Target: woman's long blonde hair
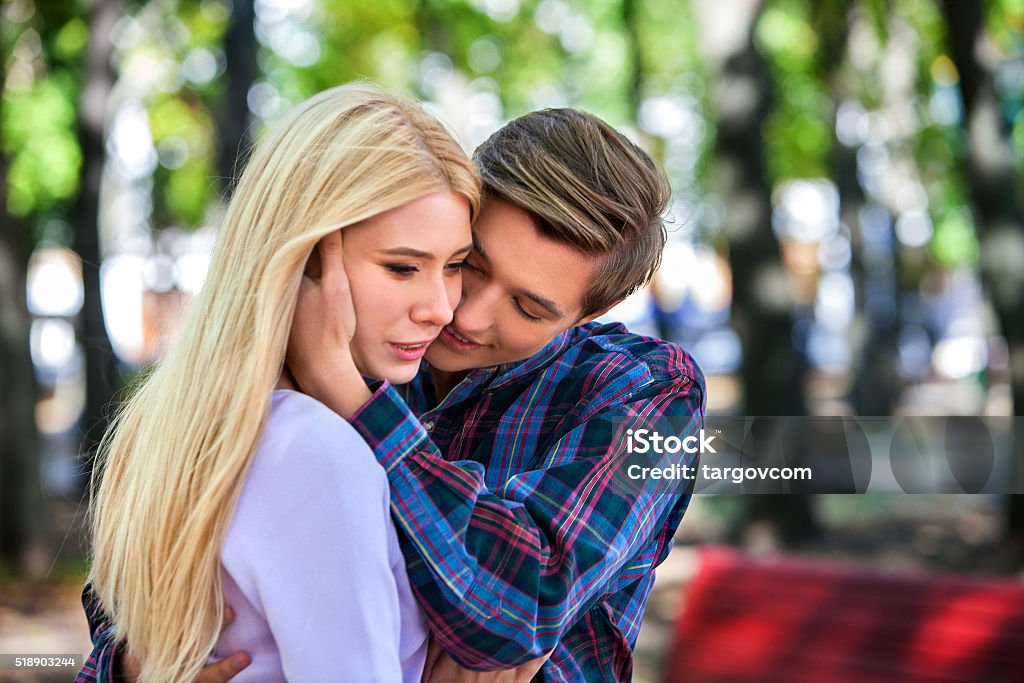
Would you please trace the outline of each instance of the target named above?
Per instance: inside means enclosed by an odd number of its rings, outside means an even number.
[[[223,540],[269,409],[271,392],[280,374],[303,269],[317,241],[325,234],[437,191],[452,191],[467,200],[475,217],[479,199],[478,181],[469,159],[440,123],[415,103],[365,85],[347,85],[327,90],[301,104],[256,147],[228,208],[206,281],[179,340],[124,406],[101,446],[91,510],[94,559],[90,578],[97,595],[142,668],[141,681],[194,681],[219,636],[223,609],[219,558]]]

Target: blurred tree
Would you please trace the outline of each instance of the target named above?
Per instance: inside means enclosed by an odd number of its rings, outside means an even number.
[[[45,517],[39,475],[39,442],[35,420],[36,388],[29,343],[30,317],[26,305],[26,282],[30,245],[24,223],[7,210],[7,191],[8,161],[5,155],[0,155],[0,201],[3,205],[0,215],[0,561],[9,563],[23,571],[31,572],[32,549],[41,543]],[[0,36],[7,30],[5,17],[0,12]],[[0,71],[0,93],[6,81],[5,71]],[[0,120],[4,112],[0,101]]]
[[[850,73],[853,69],[846,58],[851,34],[850,27],[854,20],[864,21],[864,15],[877,7],[865,7],[865,2],[850,6],[838,0],[810,4],[811,21],[819,40],[811,68],[827,93],[829,105],[826,120],[830,130],[828,160],[829,177],[835,182],[839,197],[841,228],[849,232],[851,243],[851,271],[855,284],[855,297],[858,325],[853,342],[853,365],[850,369],[853,380],[851,401],[857,415],[881,416],[892,414],[902,386],[898,368],[898,328],[900,323],[894,285],[899,261],[894,240],[886,250],[864,240],[860,230],[860,214],[864,207],[866,198],[858,177],[857,152],[860,147],[856,140],[840,141],[837,131],[839,105],[858,106],[865,97],[864,86],[866,79]],[[882,296],[891,306],[866,306],[867,300],[879,301]]]
[[[775,104],[774,79],[755,41],[755,31],[764,8],[762,2],[747,0],[695,0],[694,15],[706,23],[701,32],[713,86],[711,95],[717,130],[712,188],[721,196],[725,209],[722,229],[727,241],[733,281],[732,322],[742,342],[743,358],[740,374],[744,390],[744,414],[759,416],[798,416],[806,414],[803,381],[805,360],[793,344],[794,301],[772,225],[771,185],[763,134],[765,124]],[[768,522],[783,543],[802,541],[817,534],[809,497],[800,495],[745,495],[745,526],[758,521]]]
[[[968,139],[966,173],[975,222],[980,237],[981,273],[1002,334],[1006,338],[1009,349],[1014,416],[1024,415],[1024,270],[1020,267],[1024,257],[1024,216],[1019,199],[1010,127],[1003,117],[994,79],[991,40],[987,33],[981,4],[943,0],[942,9],[949,38],[949,48],[958,73]],[[1008,507],[1008,540],[1013,562],[1024,563],[1024,495],[1010,495]],[[1024,480],[1024,435],[1017,434],[1014,440],[1014,483],[1018,488]]]
[[[224,48],[227,80],[223,100],[217,119],[218,141],[218,172],[224,183],[222,195],[225,199],[230,197],[238,177],[243,169],[252,145],[250,109],[248,103],[248,93],[258,75],[257,54],[257,43],[254,29],[255,13],[253,0],[235,0],[229,26],[224,39]]]
[[[637,0],[622,0],[621,11],[621,19],[627,43],[629,56],[629,71],[627,101],[630,109],[635,119],[641,107],[646,84],[646,66],[643,53],[643,42]]]
[[[417,0],[415,8],[415,25],[419,38],[422,50],[438,52],[451,56],[455,54],[449,32],[446,28],[447,24],[437,9],[437,2],[433,3],[429,0]]]
[[[792,333],[795,305],[772,225],[771,183],[762,132],[775,103],[774,79],[755,42],[755,31],[763,3],[743,0],[714,1],[715,8],[699,6],[695,13],[731,23],[730,39],[707,53],[713,85],[711,96],[717,131],[713,177],[714,189],[721,197],[726,208],[723,223],[732,271],[734,297],[732,311],[733,324],[743,343],[742,375],[745,411],[752,415],[803,415],[806,411],[803,387],[804,360],[793,344]]]
[[[81,35],[73,2],[50,2],[45,13],[31,0],[5,3],[0,19],[0,35],[3,41],[2,98],[0,105],[0,199],[3,203],[0,230],[0,463],[0,556],[31,574],[45,570],[44,536],[48,520],[43,500],[39,457],[40,442],[35,419],[37,390],[30,352],[30,319],[26,304],[26,280],[29,255],[39,239],[64,247],[70,238],[62,234],[61,212],[76,191],[80,157],[74,134],[73,75]]]
[[[248,94],[256,73],[256,48],[252,34],[252,6],[240,1],[237,14],[219,0],[200,3],[171,0],[138,5],[125,19],[115,58],[119,65],[120,76],[116,88],[118,102],[137,101],[145,107],[157,161],[151,177],[141,180],[135,191],[146,194],[152,186],[152,214],[139,217],[154,230],[157,244],[161,230],[172,227],[188,231],[204,224],[211,211],[217,210],[219,194],[228,195],[236,170],[236,157],[244,158],[252,128]],[[228,40],[227,33],[233,20],[235,33]],[[247,11],[249,15],[249,37],[245,35]],[[216,129],[224,127],[223,137]]]
[[[112,402],[120,386],[120,377],[114,352],[107,332],[103,314],[100,281],[102,255],[100,241],[100,188],[106,157],[104,130],[111,93],[114,83],[112,29],[123,13],[120,0],[91,0],[88,11],[88,41],[78,109],[78,135],[82,156],[81,177],[78,195],[70,213],[75,236],[74,247],[82,260],[84,293],[81,342],[85,353],[86,400],[81,422],[83,429],[81,451],[89,462],[112,417]]]

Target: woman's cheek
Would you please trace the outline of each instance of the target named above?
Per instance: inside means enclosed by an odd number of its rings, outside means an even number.
[[[449,279],[446,290],[449,303],[453,310],[457,307],[461,300],[462,294],[462,277],[459,275],[455,275]]]

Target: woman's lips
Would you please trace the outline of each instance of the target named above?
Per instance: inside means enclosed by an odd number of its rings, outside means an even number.
[[[470,351],[479,348],[481,345],[469,340],[456,332],[450,326],[446,326],[442,330],[439,338],[445,345],[458,351]]]
[[[422,358],[432,340],[431,341],[417,342],[410,344],[402,344],[390,342],[389,345],[397,356],[404,361],[414,361]]]

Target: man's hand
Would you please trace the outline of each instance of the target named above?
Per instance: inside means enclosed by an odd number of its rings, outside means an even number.
[[[347,419],[369,398],[370,394],[353,360],[350,345],[356,326],[355,313],[343,260],[341,230],[335,230],[321,239],[302,279],[288,344],[286,362],[288,368],[301,390],[319,400]]]
[[[194,683],[224,683],[249,666],[251,658],[246,652],[236,652],[229,657],[204,667]],[[140,661],[126,652],[121,659],[121,674],[115,680],[131,683],[136,683],[141,671]],[[234,611],[229,607],[225,606],[224,615],[221,631],[227,628],[234,620]]]
[[[247,653],[239,652],[223,660],[205,666],[197,678],[195,683],[223,683],[230,680],[238,673],[245,669],[251,663],[251,659]]]
[[[431,638],[421,683],[529,683],[549,657],[550,653],[513,669],[497,671],[483,672],[472,671],[461,667]]]

